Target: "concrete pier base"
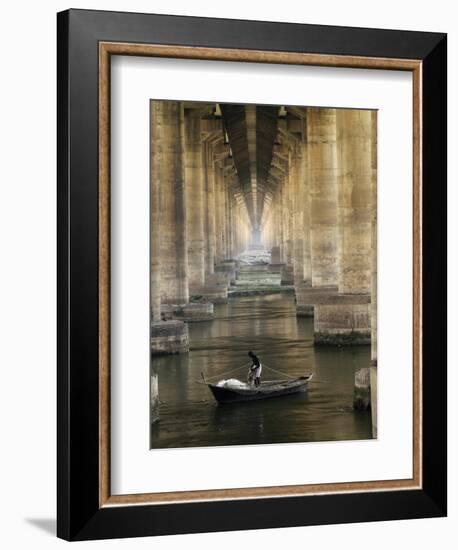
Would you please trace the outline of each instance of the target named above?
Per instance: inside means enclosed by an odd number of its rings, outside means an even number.
[[[353,405],[355,410],[369,410],[371,407],[371,392],[370,369],[369,367],[358,370],[355,374],[354,393],[354,400]]]
[[[372,434],[373,438],[377,438],[377,366],[370,366],[370,382],[371,404],[372,428]]]
[[[215,271],[212,277],[212,279],[216,285],[221,286],[229,287],[231,279],[231,274],[230,270],[226,270],[224,266],[219,265],[215,267]]]
[[[273,246],[271,249],[271,263],[274,264],[282,264],[281,257],[280,246]]]
[[[219,282],[223,284],[234,285],[236,281],[237,275],[237,265],[235,261],[231,260],[226,260],[215,266],[215,273]]]
[[[285,265],[284,263],[272,263],[268,264],[268,271],[275,273],[281,274],[282,270]]]
[[[189,303],[181,305],[171,304],[165,304],[161,306],[161,311],[165,319],[174,319],[185,322],[191,322],[208,321],[213,319],[213,303],[209,302],[206,298],[200,296]]]
[[[151,355],[164,355],[180,353],[189,351],[189,344],[188,327],[183,321],[175,320],[170,320],[166,321],[157,321],[151,323]]]
[[[320,303],[327,302],[330,296],[334,296],[337,295],[337,286],[312,287],[309,283],[303,283],[295,286],[296,306],[296,314],[300,317],[314,317],[314,305]]]
[[[284,264],[280,271],[281,275],[281,285],[293,285],[294,283],[294,272],[293,267],[292,265]]]
[[[371,339],[370,314],[368,305],[316,305],[314,308],[314,341],[316,345],[332,345],[336,346],[357,345],[370,345]]]
[[[159,398],[158,381],[158,377],[157,373],[152,373],[150,379],[150,404],[151,408],[150,415],[150,420],[151,424],[158,422],[159,418]]]
[[[183,316],[180,319],[187,322],[191,322],[208,321],[213,319],[214,308],[212,303],[205,301],[195,301],[197,302],[192,302],[186,305],[181,309],[180,314]]]
[[[190,297],[191,301],[203,298],[212,304],[223,304],[227,303],[228,299],[228,289],[226,285],[220,285],[216,284],[209,284],[202,287],[194,287],[190,288]]]
[[[335,346],[358,345],[371,345],[371,321],[370,302],[371,298],[369,294],[324,294],[315,298],[314,315],[314,340],[316,345],[331,345]]]
[[[310,284],[303,283],[301,284],[296,284],[294,289],[295,293],[296,305],[296,315],[299,317],[313,317],[314,313],[313,305],[309,303],[309,300],[307,300],[308,292],[312,289]]]

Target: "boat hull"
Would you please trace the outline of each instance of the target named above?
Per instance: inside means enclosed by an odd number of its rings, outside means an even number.
[[[207,384],[215,399],[218,403],[227,404],[248,401],[255,401],[265,399],[285,396],[306,391],[308,383],[313,376],[306,376],[291,381],[276,383],[262,383],[258,388],[242,389],[231,389],[212,384]]]

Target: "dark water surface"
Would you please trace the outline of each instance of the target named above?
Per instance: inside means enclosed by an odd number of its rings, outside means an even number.
[[[371,413],[352,410],[354,372],[370,364],[370,346],[347,348],[325,348],[313,346],[313,320],[296,318],[293,294],[282,294],[233,298],[228,305],[215,305],[215,321],[189,324],[190,352],[185,354],[155,358],[152,365],[159,377],[160,421],[151,428],[151,448],[198,447],[207,446],[366,439],[371,439]],[[247,363],[249,350],[253,350],[264,364],[294,377],[313,372],[314,376],[306,393],[253,402],[218,405],[207,387],[199,383],[201,370],[212,383],[218,381],[222,375]],[[247,368],[228,376],[245,381]],[[263,379],[275,379],[281,376],[264,369]]]

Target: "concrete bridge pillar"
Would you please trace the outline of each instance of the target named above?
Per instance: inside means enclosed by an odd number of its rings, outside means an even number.
[[[370,370],[371,404],[372,430],[373,437],[377,439],[377,274],[378,270],[377,239],[377,149],[376,145],[377,141],[377,117],[376,113],[372,113],[372,141],[371,156],[372,178],[372,187],[371,224],[372,228],[371,232],[372,236],[371,275],[371,307],[370,311],[371,319],[371,362]]]
[[[304,280],[304,202],[302,164],[302,153],[298,147],[293,157],[291,169],[292,183],[292,194],[293,198],[292,205],[293,209],[292,216],[292,230],[293,238],[292,242],[293,256],[292,260],[293,268],[293,279],[295,287],[302,285]]]
[[[281,196],[282,190],[276,190],[273,196],[270,215],[269,224],[271,247],[270,249],[271,255],[269,270],[275,273],[281,273],[282,269],[284,265],[283,260],[283,247],[282,210]]]
[[[291,153],[288,148],[287,152],[288,158],[286,170],[283,177],[281,197],[282,205],[282,241],[281,248],[283,265],[281,269],[281,285],[294,285],[293,258],[293,180],[291,172]]]
[[[217,266],[224,258],[224,185],[223,168],[220,162],[215,162],[214,172],[215,174],[215,222],[216,240],[215,263]]]
[[[306,316],[313,316],[316,312],[317,301],[337,292],[337,142],[336,109],[308,108],[306,112],[306,143],[304,147],[306,154],[305,178],[308,198],[306,205],[306,224],[305,228],[306,238],[304,258],[308,260],[310,254],[310,259],[304,267],[304,277],[305,283],[296,289],[297,308],[298,314]]]
[[[307,110],[307,132],[310,187],[311,215],[311,228],[312,282],[313,287],[325,287],[336,286],[337,282],[337,159],[336,132],[336,109],[318,109],[312,108]]]
[[[370,111],[343,109],[337,111],[337,130],[339,154],[338,211],[338,293],[332,303],[316,307],[315,316],[315,343],[338,345],[357,344],[370,344],[371,338],[370,302],[372,242],[371,244],[374,173],[372,166],[372,149],[374,141],[372,116],[376,114]]]
[[[185,114],[186,174],[186,184],[188,248],[189,285],[203,286],[205,282],[205,254],[204,231],[204,188],[202,158],[201,121],[199,111],[194,109],[186,109]]]
[[[205,249],[205,274],[206,280],[209,275],[214,275],[216,239],[215,234],[215,179],[213,159],[213,147],[210,141],[205,141],[203,148],[204,185],[204,215]]]
[[[204,136],[201,147],[202,151],[203,183],[203,222],[204,244],[204,283],[193,282],[190,286],[190,293],[193,304],[198,303],[202,304],[206,302],[213,304],[227,302],[227,284],[221,284],[219,275],[215,271],[217,256],[221,250],[221,242],[218,238],[219,225],[217,225],[220,205],[219,184],[216,179],[222,175],[220,163],[215,162],[215,148],[222,140],[222,131],[220,121],[215,121],[208,136]],[[210,311],[205,312],[201,311],[199,320],[205,320],[211,317]]]
[[[153,222],[151,226],[151,306],[152,310],[151,331],[151,354],[163,354],[184,352],[189,350],[187,325],[181,321],[175,320],[163,321],[162,303],[175,303],[183,305],[188,302],[186,220],[185,213],[183,109],[181,102],[169,102],[153,101],[150,106],[151,128],[151,210]]]
[[[213,316],[213,304],[207,300],[203,299],[195,300],[193,296],[193,289],[203,287],[205,283],[205,250],[204,227],[204,192],[203,159],[201,127],[201,109],[190,108],[185,110],[185,126],[186,164],[185,168],[186,186],[187,235],[188,271],[190,302],[176,311],[174,315],[187,322],[211,320]]]
[[[310,225],[311,227],[310,208],[310,185],[308,169],[308,145],[303,139],[299,146],[296,173],[296,186],[295,193],[297,197],[297,204],[300,204],[297,228],[302,238],[297,242],[296,263],[299,276],[295,278],[296,314],[301,317],[313,317],[313,306],[309,302],[310,291],[312,284],[311,247]]]
[[[189,298],[188,283],[187,211],[186,206],[185,179],[184,130],[184,112],[182,103],[178,102],[169,101],[161,103],[160,108],[162,112],[162,139],[156,142],[159,149],[161,195],[160,199],[161,209],[161,249],[160,253],[161,263],[161,287],[163,304],[186,304]]]

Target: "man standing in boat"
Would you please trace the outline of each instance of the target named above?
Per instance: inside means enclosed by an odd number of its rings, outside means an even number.
[[[249,351],[248,354],[252,361],[252,365],[250,366],[249,375],[249,379],[251,383],[253,380],[256,387],[260,386],[260,381],[262,370],[262,365],[260,362],[258,357],[251,351]]]

